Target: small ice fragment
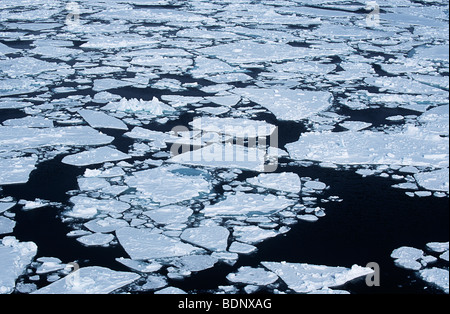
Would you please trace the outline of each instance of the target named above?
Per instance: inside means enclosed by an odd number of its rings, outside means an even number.
[[[174,294],[177,295],[183,294],[187,294],[186,292],[178,288],[174,287],[169,287],[162,289],[155,292],[155,294],[168,295]]]
[[[155,272],[161,269],[162,265],[156,262],[137,261],[135,260],[123,258],[121,257],[122,258],[117,258],[116,261],[136,271],[144,273],[150,273]]]
[[[305,188],[316,190],[324,190],[326,188],[326,184],[322,182],[316,181],[308,181],[304,183]]]

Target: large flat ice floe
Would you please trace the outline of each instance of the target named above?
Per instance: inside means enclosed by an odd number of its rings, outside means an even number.
[[[177,203],[197,197],[202,193],[209,193],[212,187],[210,183],[203,177],[207,174],[203,172],[197,172],[196,175],[189,175],[188,168],[173,165],[168,166],[164,166],[148,170],[139,171],[126,178],[126,183],[131,187],[136,188],[139,197],[151,199],[153,202],[158,203],[162,206]],[[187,174],[182,174],[184,170]]]
[[[350,268],[340,267],[333,267],[320,265],[316,265],[278,262],[261,262],[262,265],[276,274],[293,290],[298,293],[309,293],[326,288],[333,288],[341,286],[350,281],[362,277],[367,276],[373,273],[373,269],[355,265]]]
[[[207,216],[226,216],[249,215],[268,215],[276,213],[286,208],[295,204],[294,201],[281,196],[267,195],[255,194],[238,192],[240,193],[226,194],[226,199],[213,205],[206,206],[202,212]]]
[[[96,128],[116,129],[121,130],[128,130],[127,125],[120,120],[106,114],[102,112],[91,110],[79,110],[78,112],[82,117],[91,127]]]
[[[351,131],[338,133],[328,132],[315,132],[303,134],[298,142],[287,144],[286,147],[292,158],[300,160],[311,160],[346,165],[357,165],[372,164],[376,165],[385,164],[393,164],[430,167],[447,167],[449,146],[448,140],[439,136],[423,133],[418,128],[410,127],[401,132],[395,133],[376,132],[370,131],[355,132]]]
[[[114,138],[101,133],[90,127],[86,126],[72,126],[56,128],[45,128],[43,129],[29,128],[25,126],[18,127],[0,126],[0,152],[5,151],[18,151],[29,148],[53,147],[62,145],[71,146],[92,146],[109,144]]]
[[[331,106],[333,96],[330,92],[316,91],[296,90],[281,88],[273,88],[269,89],[249,87],[234,89],[232,92],[248,99],[266,108],[274,114],[278,120],[295,121],[305,119],[317,113],[325,110]]]
[[[0,185],[20,184],[28,182],[30,174],[35,168],[37,161],[37,157],[23,157],[21,158],[17,158],[9,159],[11,158],[4,159],[0,159]]]
[[[101,148],[94,149],[76,154],[67,156],[63,158],[62,162],[69,165],[78,166],[85,166],[104,163],[105,162],[118,161],[125,160],[131,158],[130,156],[116,149],[108,147],[99,147]]]
[[[30,264],[32,260],[37,253],[37,247],[35,243],[31,242],[20,242],[14,237],[10,236],[8,237],[4,237],[0,245],[0,294],[4,294],[13,292],[15,285],[16,279],[25,272],[26,267]]]
[[[265,164],[267,151],[265,147],[246,147],[241,145],[237,145],[229,143],[223,144],[215,143],[194,151],[190,151],[176,155],[169,159],[168,162],[173,163],[178,163],[188,165],[216,168],[237,168],[258,171],[265,171]]]
[[[157,233],[153,230],[130,228],[132,227],[127,227],[116,230],[116,235],[120,243],[130,257],[134,260],[145,260],[188,255],[200,249],[191,245],[170,237]]]
[[[141,277],[138,274],[130,272],[119,272],[103,267],[94,266],[90,267],[83,267],[71,273],[65,277],[57,281],[34,292],[34,294],[107,294],[132,283]]]

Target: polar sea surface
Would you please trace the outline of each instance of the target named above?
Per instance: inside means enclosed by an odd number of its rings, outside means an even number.
[[[0,4],[0,294],[208,293],[331,294],[396,293],[449,294],[449,1],[407,0],[361,2],[301,0],[272,1],[228,0],[100,0],[78,1],[34,0],[2,0]],[[380,286],[369,287],[364,279],[381,277]]]

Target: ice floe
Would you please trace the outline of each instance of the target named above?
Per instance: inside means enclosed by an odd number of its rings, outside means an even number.
[[[110,116],[102,112],[90,110],[81,110],[77,112],[82,116],[82,117],[91,127],[96,128],[116,129],[121,130],[128,130],[127,125],[120,120],[116,118]]]
[[[207,216],[218,216],[216,215],[224,216],[247,215],[267,215],[276,213],[290,206],[294,205],[294,201],[281,196],[267,195],[237,192],[239,193],[234,193],[226,194],[226,199],[213,205],[206,206],[202,212]]]
[[[138,274],[130,272],[118,272],[107,268],[95,266],[83,267],[71,273],[67,276],[53,283],[34,292],[34,294],[106,294],[130,284],[140,278]]]
[[[0,159],[0,185],[4,185],[19,184],[28,182],[30,174],[35,168],[37,161],[37,157],[21,157],[23,158],[4,159]]]
[[[3,237],[0,247],[0,263],[2,271],[0,273],[0,293],[4,294],[13,292],[15,285],[16,279],[25,272],[26,267],[30,264],[32,260],[37,253],[37,247],[35,243],[31,242],[21,242],[12,236]]]
[[[301,183],[300,178],[297,174],[293,173],[289,173],[285,173],[261,174],[255,178],[251,178],[247,179],[247,182],[253,185],[260,186],[266,188],[271,189],[293,193],[299,193],[301,189]]]
[[[230,233],[226,228],[219,226],[201,226],[203,227],[192,228],[188,228],[184,230],[180,237],[183,240],[194,245],[207,249],[211,251],[226,251],[228,244],[228,240]]]
[[[162,258],[183,256],[190,254],[200,249],[191,245],[184,243],[179,240],[157,233],[151,230],[131,228],[130,226],[116,230],[116,235],[120,243],[130,257],[134,260],[145,260]]]
[[[419,278],[420,278],[431,286],[441,290],[448,295],[449,291],[449,273],[448,266],[449,244],[448,242],[431,242],[426,245],[427,254],[425,251],[412,247],[405,246],[394,250],[391,254],[391,257],[394,258],[394,262],[396,266],[409,270],[415,271]],[[447,263],[447,267],[445,268],[436,264],[439,259]],[[435,255],[437,254],[441,254],[437,257]]]
[[[175,165],[170,166],[164,166],[152,169],[135,172],[132,176],[127,177],[125,181],[130,187],[134,187],[138,192],[138,196],[145,198],[149,198],[162,206],[177,203],[197,197],[202,193],[208,193],[211,189],[211,184],[203,177],[207,174],[204,172],[197,172],[197,175],[183,175],[183,171],[189,168],[180,167]]]
[[[99,164],[106,162],[115,161],[125,160],[131,158],[129,155],[125,154],[118,150],[113,148],[106,147],[99,148],[64,157],[62,162],[69,165],[78,166],[85,166]]]
[[[362,277],[367,276],[373,273],[373,269],[355,265],[350,268],[340,267],[334,267],[318,265],[302,264],[279,262],[262,262],[261,264],[268,269],[279,276],[291,289],[298,293],[308,293],[327,288],[332,288],[341,286],[350,281]]]
[[[329,92],[284,89],[280,88],[274,89],[266,89],[250,87],[246,88],[236,89],[233,92],[254,102],[266,108],[274,114],[279,120],[296,121],[307,118],[321,111],[325,110],[331,106],[332,96]]]

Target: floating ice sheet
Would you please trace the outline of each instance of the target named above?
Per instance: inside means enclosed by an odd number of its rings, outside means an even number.
[[[202,212],[207,216],[214,216],[218,215],[223,216],[252,215],[266,215],[273,214],[295,204],[293,201],[281,196],[267,195],[239,192],[234,194],[228,194],[225,200],[212,205],[205,206]]]
[[[81,268],[71,273],[67,276],[49,285],[34,292],[34,294],[107,294],[125,286],[130,284],[140,278],[139,274],[128,272],[119,272],[103,267],[94,266]]]
[[[131,158],[130,156],[110,147],[102,147],[99,148],[72,155],[67,156],[63,158],[62,162],[69,165],[78,166],[85,166],[103,163],[105,162],[118,161],[127,159]]]
[[[126,203],[112,199],[108,200],[100,200],[92,198],[81,196],[75,196],[70,198],[70,202],[74,204],[73,208],[65,213],[66,216],[83,219],[90,219],[95,217],[99,213],[121,213],[129,209],[130,205]]]
[[[228,280],[234,283],[241,283],[254,285],[265,286],[273,283],[278,280],[278,276],[272,272],[266,270],[262,268],[255,268],[244,266],[239,268],[237,272],[227,275]]]
[[[164,115],[162,114],[166,113],[170,113],[174,111],[174,109],[160,101],[155,97],[151,101],[147,101],[135,99],[129,99],[123,98],[118,102],[112,102],[102,108],[104,110],[129,112],[133,113],[138,112],[147,112],[156,116]]]
[[[230,233],[226,228],[219,226],[201,226],[203,227],[192,228],[188,228],[184,230],[180,237],[183,240],[194,245],[207,249],[211,251],[225,251],[228,245],[228,240]]]
[[[247,88],[236,88],[233,92],[254,102],[266,108],[274,114],[278,120],[297,121],[307,118],[321,111],[325,110],[331,106],[332,96],[329,92],[315,91],[309,91],[286,89],[269,89],[249,87]]]
[[[0,235],[12,233],[16,224],[16,222],[8,218],[1,216],[0,217]]]
[[[132,176],[126,178],[126,183],[131,187],[136,188],[139,193],[138,196],[147,197],[163,206],[180,202],[197,197],[202,193],[208,193],[211,189],[211,185],[204,177],[200,171],[197,175],[183,175],[183,169],[185,172],[188,168],[182,167],[173,166],[155,168],[153,169],[135,172]]]
[[[20,242],[14,237],[4,237],[0,246],[0,293],[4,294],[13,292],[16,280],[25,270],[28,264],[30,264],[37,252],[37,247],[35,243],[31,242]]]
[[[72,146],[101,145],[109,144],[114,138],[101,133],[90,127],[84,126],[73,126],[58,128],[49,128],[39,129],[24,127],[18,127],[0,126],[0,152],[4,151],[21,150],[29,148],[50,147],[62,145]]]
[[[120,243],[130,257],[134,260],[145,260],[188,255],[199,249],[171,237],[156,233],[152,230],[131,228],[132,227],[127,227],[116,230],[116,235]]]
[[[338,267],[332,267],[319,265],[301,264],[281,262],[261,262],[262,265],[276,274],[293,290],[298,293],[307,293],[326,288],[331,288],[340,286],[354,279],[372,274],[373,270],[370,268],[366,268],[356,265],[352,266],[352,268]]]
[[[261,174],[257,177],[247,179],[247,182],[253,185],[264,187],[269,189],[273,189],[286,192],[293,193],[299,193],[301,189],[301,183],[300,178],[297,174],[293,173],[274,173],[272,174]]]
[[[258,148],[246,147],[229,143],[225,144],[219,144],[215,143],[194,151],[190,151],[174,156],[167,161],[167,162],[216,168],[238,168],[256,171],[265,171],[265,163],[266,149]]]
[[[437,170],[429,172],[425,172],[419,173],[414,175],[418,185],[428,190],[435,191],[440,191],[449,193],[449,171],[448,167],[443,169]]]
[[[391,164],[423,166],[432,166],[439,167],[448,165],[448,142],[446,139],[428,134],[415,127],[409,127],[402,132],[387,134],[383,132],[344,132],[336,133],[326,132],[320,133],[316,132],[303,134],[298,142],[287,144],[286,147],[292,158],[300,160],[314,160],[322,162],[329,162],[339,164]]]
[[[37,157],[21,157],[23,158],[5,159],[0,159],[0,185],[6,185],[26,183],[28,182],[30,174],[35,168],[37,161]]]
[[[150,218],[158,224],[163,224],[165,225],[170,224],[181,223],[185,223],[190,216],[192,215],[193,211],[189,208],[181,206],[171,205],[172,206],[167,206],[154,209],[142,213]]]
[[[78,112],[82,117],[91,127],[96,128],[116,129],[121,130],[128,130],[127,125],[120,120],[116,118],[110,116],[102,112],[91,110],[79,110]]]

